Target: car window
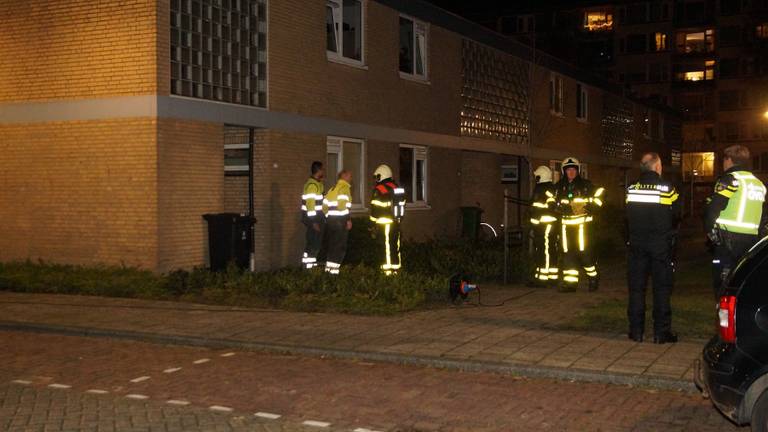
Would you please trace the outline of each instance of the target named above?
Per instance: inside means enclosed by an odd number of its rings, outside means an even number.
[[[731,273],[726,282],[726,286],[733,287],[738,287],[742,285],[746,279],[765,259],[768,254],[768,237],[762,239],[757,243],[740,259],[735,268]]]

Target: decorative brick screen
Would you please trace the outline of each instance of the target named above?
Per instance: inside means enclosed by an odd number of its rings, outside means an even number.
[[[606,93],[604,96],[603,117],[601,121],[602,131],[602,151],[606,156],[627,159],[632,159],[633,155],[634,141],[633,133],[634,121],[631,103],[617,96],[614,96]]]

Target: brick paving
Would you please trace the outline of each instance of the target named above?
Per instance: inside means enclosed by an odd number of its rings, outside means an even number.
[[[21,431],[246,431],[356,431],[368,430],[412,432],[507,431],[551,430],[556,431],[737,431],[702,397],[686,393],[593,383],[532,379],[488,373],[463,372],[432,368],[229,350],[160,345],[133,341],[0,331],[0,430]],[[301,425],[308,419],[332,424],[328,430]],[[273,421],[254,417],[255,412],[278,413],[282,418]],[[232,413],[215,413],[208,408],[213,405],[232,408]],[[172,406],[165,402],[170,399],[189,401],[188,406]],[[144,395],[146,400],[128,400],[128,394]],[[70,386],[64,389],[48,388],[53,383]],[[85,393],[95,388],[109,393],[103,394]],[[137,383],[131,380],[144,376],[150,377]],[[200,359],[210,359],[203,363],[194,363]],[[162,372],[181,367],[173,373]],[[28,384],[15,384],[14,379]]]

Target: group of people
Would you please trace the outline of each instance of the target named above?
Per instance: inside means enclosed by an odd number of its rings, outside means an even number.
[[[548,284],[557,285],[560,291],[573,291],[577,289],[581,272],[587,276],[589,291],[598,290],[599,282],[597,265],[592,248],[592,229],[599,208],[603,205],[604,188],[595,186],[588,180],[581,176],[581,163],[574,157],[569,157],[562,161],[561,170],[561,178],[557,183],[553,183],[553,174],[549,167],[541,166],[534,171],[536,183],[533,193],[531,217],[530,221],[533,226],[535,258],[536,264],[534,278],[534,284]]]
[[[353,180],[351,170],[342,170],[338,175],[337,183],[326,192],[324,188],[325,171],[322,162],[316,161],[311,164],[311,173],[303,188],[302,197],[302,220],[306,228],[306,242],[301,264],[307,269],[312,269],[318,266],[321,249],[325,246],[325,272],[338,276],[346,254],[349,232],[352,228],[351,210],[352,206],[352,198],[351,185]],[[370,219],[375,225],[374,233],[380,245],[381,270],[388,275],[396,274],[401,269],[400,242],[400,224],[403,219],[406,201],[404,189],[398,186],[388,165],[382,164],[377,167],[373,175],[375,183],[370,204]]]
[[[660,344],[678,342],[678,336],[672,331],[670,299],[674,278],[674,262],[678,231],[681,219],[681,204],[678,193],[671,182],[662,178],[662,164],[658,154],[651,152],[643,155],[640,162],[641,173],[638,179],[627,186],[625,199],[627,223],[628,267],[627,277],[629,293],[628,309],[629,339],[640,343],[644,340],[646,287],[648,278],[652,278],[653,296],[653,342]],[[765,234],[768,216],[765,206],[766,186],[747,168],[751,158],[749,148],[734,144],[723,151],[723,174],[716,180],[713,194],[707,199],[704,218],[707,241],[712,251],[713,286],[715,297],[719,297],[725,279],[741,257]]]

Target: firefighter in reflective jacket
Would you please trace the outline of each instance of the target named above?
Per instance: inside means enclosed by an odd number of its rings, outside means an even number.
[[[562,278],[561,291],[574,291],[578,286],[580,270],[584,271],[589,280],[589,291],[595,291],[598,287],[598,270],[590,247],[591,239],[590,233],[596,209],[602,206],[603,188],[595,188],[592,183],[580,176],[580,164],[577,158],[569,157],[562,161],[562,177],[555,187],[556,192],[553,200],[560,216],[561,230],[561,260]]]
[[[400,223],[404,214],[406,200],[404,190],[397,185],[392,178],[392,172],[389,166],[383,164],[377,167],[374,173],[375,186],[373,190],[371,201],[371,212],[370,219],[376,224],[377,238],[384,244],[381,248],[383,255],[381,259],[381,270],[388,275],[396,274],[401,267],[400,244]]]
[[[317,257],[322,244],[322,231],[324,223],[323,204],[323,200],[324,186],[322,182],[324,177],[323,163],[316,161],[311,164],[311,175],[304,185],[302,196],[302,221],[306,227],[305,248],[303,255],[302,262],[305,268],[311,269],[317,266]]]
[[[540,165],[534,172],[536,185],[533,191],[531,216],[530,221],[533,226],[536,271],[534,276],[537,283],[555,283],[559,277],[559,270],[557,264],[557,238],[558,232],[557,219],[553,209],[555,189],[550,168]]]
[[[352,175],[351,171],[344,170],[339,173],[337,182],[327,193],[323,202],[323,206],[326,219],[327,251],[326,256],[326,272],[335,275],[339,274],[341,265],[346,254],[347,244],[349,232],[352,226],[350,213],[351,205],[351,189]]]
[[[705,213],[705,229],[714,253],[712,264],[714,293],[718,298],[722,282],[739,258],[755,244],[763,233],[768,212],[764,211],[766,188],[746,167],[750,160],[750,153],[747,147],[735,145],[724,149],[723,164],[724,173],[715,183],[714,194],[708,198]]]

